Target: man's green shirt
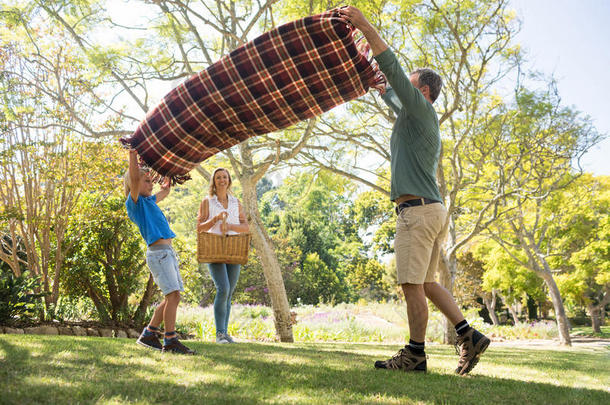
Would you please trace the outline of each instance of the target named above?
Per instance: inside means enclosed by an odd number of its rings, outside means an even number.
[[[382,98],[397,113],[397,118],[393,128],[390,144],[391,158],[391,201],[395,200],[402,195],[409,194],[435,200],[442,201],[439,191],[436,178],[436,171],[439,159],[441,145],[438,118],[435,110],[418,89],[414,87],[400,65],[394,53],[389,48],[375,57],[381,70],[385,75],[391,87]]]

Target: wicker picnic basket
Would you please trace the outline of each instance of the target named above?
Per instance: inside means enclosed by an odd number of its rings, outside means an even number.
[[[235,235],[220,235],[208,232],[198,232],[197,245],[197,258],[199,263],[217,263],[240,264],[244,265],[247,263],[251,237],[251,233],[242,233]],[[223,223],[227,220],[225,216]]]

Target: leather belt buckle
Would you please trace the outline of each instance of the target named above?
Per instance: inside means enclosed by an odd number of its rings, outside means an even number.
[[[440,201],[433,200],[426,198],[418,198],[416,199],[408,200],[401,203],[396,206],[395,209],[396,214],[399,215],[402,210],[409,207],[432,204],[436,203],[440,203]]]

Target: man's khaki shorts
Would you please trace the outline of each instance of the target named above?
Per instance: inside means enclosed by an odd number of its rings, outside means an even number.
[[[396,256],[397,278],[398,284],[419,284],[436,281],[436,274],[438,267],[441,246],[447,233],[441,232],[447,216],[447,209],[439,203],[404,208],[397,217],[394,247]]]

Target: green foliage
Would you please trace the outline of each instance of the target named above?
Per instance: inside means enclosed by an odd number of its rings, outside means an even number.
[[[517,263],[503,248],[492,242],[478,244],[473,256],[483,261],[485,270],[482,287],[484,291],[490,292],[495,289],[506,299],[506,304],[511,305],[518,301],[525,304],[526,295],[533,297],[537,300],[542,301],[546,300],[546,293],[543,287],[543,281],[534,273],[527,268]],[[520,257],[518,252],[513,253]]]
[[[476,307],[481,306],[477,300],[483,297],[487,293],[481,288],[485,269],[485,262],[475,257],[472,252],[468,252],[458,256],[458,260],[459,270],[455,279],[453,292],[457,303],[464,307]]]
[[[293,303],[315,304],[321,301],[348,302],[356,298],[359,292],[368,297],[386,297],[388,285],[383,281],[384,269],[374,258],[367,257],[367,246],[360,236],[362,228],[369,229],[369,224],[365,217],[372,214],[350,203],[354,190],[353,185],[339,176],[326,172],[319,172],[314,175],[306,173],[299,173],[286,179],[283,185],[264,194],[261,200],[263,218],[274,241],[284,240],[284,246],[298,246],[300,253],[293,270],[284,275],[289,301]]]
[[[31,277],[25,272],[19,276],[15,276],[10,270],[4,271],[0,271],[0,324],[10,324],[16,321],[28,321],[36,315],[36,311],[40,309],[40,298],[45,295],[40,293],[35,293],[35,291],[40,291],[41,285],[39,278]]]
[[[393,241],[395,234],[395,222],[394,205],[387,196],[377,191],[364,191],[357,196],[353,204],[348,209],[350,217],[353,218],[355,225],[368,237],[372,235],[373,248],[380,253],[385,254],[394,253],[393,245]]]
[[[391,288],[385,277],[386,268],[376,259],[364,259],[361,255],[343,268],[344,273],[347,274],[347,281],[355,290],[358,296],[368,300],[377,301],[388,298]]]
[[[133,316],[133,307],[129,305],[129,297],[133,294],[140,292],[148,277],[142,240],[137,230],[128,218],[124,205],[124,196],[118,193],[105,197],[95,194],[90,194],[83,198],[78,207],[78,211],[73,213],[68,234],[68,238],[73,247],[69,255],[66,259],[68,271],[64,272],[61,282],[65,293],[71,297],[88,297],[93,301],[100,320],[124,322],[131,320]]]
[[[600,304],[610,289],[610,177],[606,176],[595,177],[585,175],[574,182],[566,189],[549,200],[547,205],[548,213],[556,219],[548,231],[550,237],[554,238],[561,249],[562,255],[555,257],[552,262],[555,268],[561,268],[565,271],[557,276],[557,282],[563,296],[572,304],[584,306]],[[583,203],[576,206],[564,202],[578,199]]]
[[[315,304],[319,302],[342,302],[348,299],[348,294],[347,287],[335,272],[328,268],[327,264],[318,257],[317,251],[312,253],[308,253],[303,262],[301,267],[296,269],[294,275],[295,281],[299,287],[299,292],[297,298],[298,302],[306,304]]]

